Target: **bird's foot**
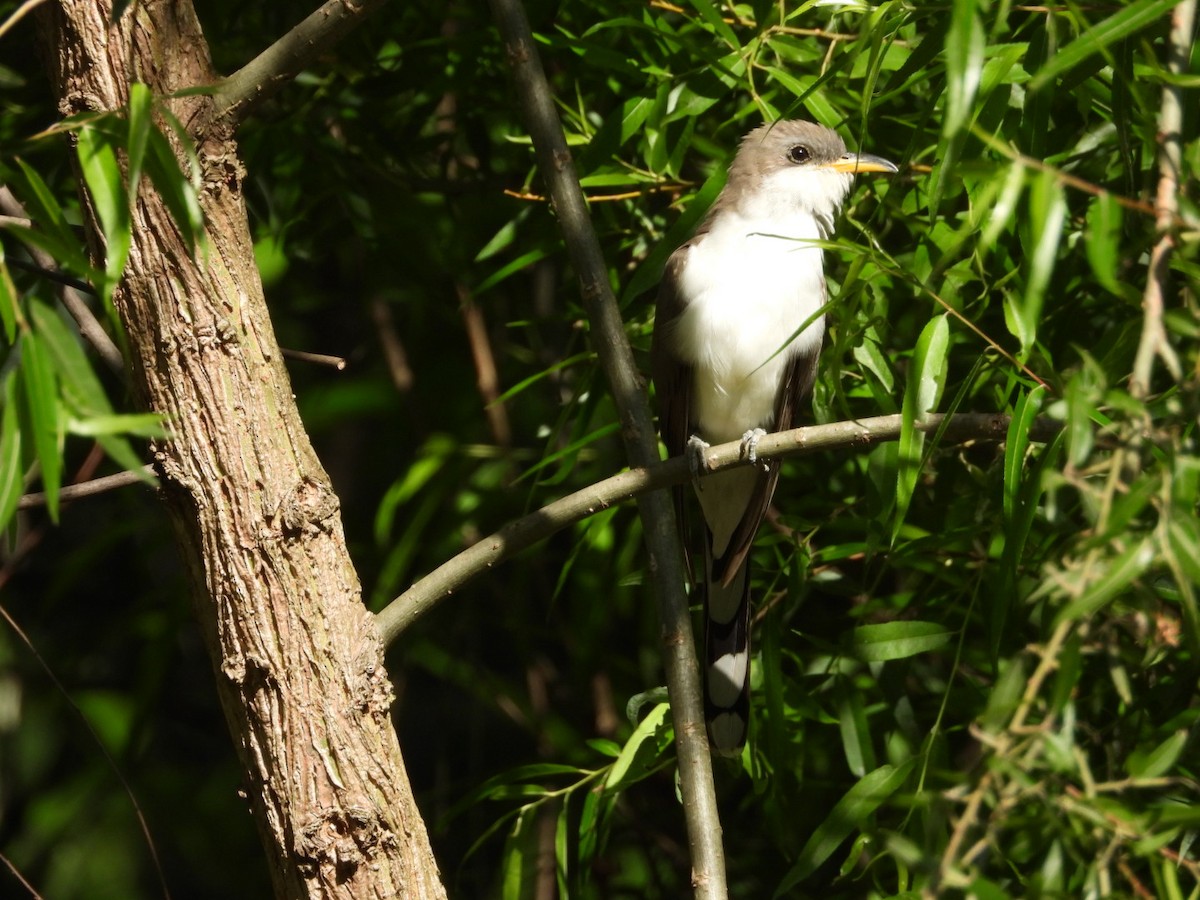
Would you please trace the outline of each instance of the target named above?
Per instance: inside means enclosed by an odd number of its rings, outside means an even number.
[[[757,462],[757,445],[761,438],[765,436],[767,432],[761,428],[755,428],[745,432],[742,436],[741,441],[741,453],[752,463]]]
[[[693,434],[688,440],[685,450],[692,478],[699,490],[699,477],[708,471],[708,465],[706,454],[711,445]]]

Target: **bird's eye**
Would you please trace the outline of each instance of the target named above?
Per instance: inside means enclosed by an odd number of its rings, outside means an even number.
[[[811,154],[808,148],[802,145],[794,145],[787,150],[787,155],[790,161],[798,164],[807,162],[810,158]]]

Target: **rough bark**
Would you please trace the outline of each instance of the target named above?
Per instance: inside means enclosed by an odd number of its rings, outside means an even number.
[[[208,248],[201,254],[189,250],[159,196],[144,187],[133,211],[134,237],[128,268],[114,299],[129,337],[131,375],[146,407],[167,417],[174,437],[155,448],[170,513],[192,571],[199,615],[212,656],[222,705],[245,767],[249,800],[269,855],[276,893],[280,897],[445,897],[424,826],[414,802],[388,710],[393,696],[376,630],[361,601],[359,583],[345,546],[337,499],[301,424],[271,326],[254,260],[241,189],[243,172],[231,134],[208,128],[212,98],[193,96],[170,101],[171,110],[193,133],[203,166],[202,205],[207,218]],[[48,60],[63,113],[118,109],[126,102],[131,80],[145,81],[157,96],[217,80],[190,0],[132,3],[114,25],[109,0],[63,0],[42,8]],[[94,221],[87,229],[98,252],[100,243]]]

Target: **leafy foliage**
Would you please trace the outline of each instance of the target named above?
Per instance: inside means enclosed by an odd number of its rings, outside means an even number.
[[[758,628],[752,741],[743,758],[717,772],[732,896],[902,897],[938,888],[991,896],[1196,895],[1198,670],[1197,272],[1196,206],[1181,193],[1164,323],[1176,365],[1158,364],[1148,392],[1131,391],[1155,226],[1159,106],[1165,84],[1194,95],[1197,76],[1164,70],[1171,0],[1040,8],[967,0],[941,4],[589,3],[530,6],[635,348],[648,347],[652,291],[662,264],[716,195],[735,141],[764,118],[809,117],[901,165],[901,176],[860,183],[826,260],[834,306],[812,413],[817,422],[896,412],[978,411],[1012,416],[1005,445],[953,446],[908,426],[900,443],[789,463],[756,553]],[[346,356],[347,374],[295,367],[296,394],[340,495],[370,604],[377,609],[417,577],[506,520],[623,466],[585,323],[489,26],[474,8],[415,3],[387,9],[240,133],[257,254],[282,344]],[[531,897],[544,878],[572,897],[679,897],[688,887],[688,864],[662,707],[626,723],[614,710],[662,681],[635,517],[620,509],[601,515],[476,583],[406,635],[392,659],[402,742],[453,894]],[[60,512],[76,541],[34,553],[4,596],[126,768],[145,771],[173,882],[205,869],[204,895],[241,893],[262,871],[210,872],[226,822],[239,816],[230,768],[175,752],[176,701],[213,713],[195,688],[167,697],[154,678],[184,664],[204,683],[194,647],[176,663],[160,648],[190,644],[176,567],[164,572],[152,504],[111,498],[114,534],[82,527],[83,507]],[[193,178],[168,167],[144,92],[111,116],[67,123],[77,134],[72,165],[62,133],[45,134],[45,90],[24,50],[0,72],[15,101],[0,129],[0,175],[26,205],[35,226],[0,231],[10,264],[29,241],[108,297],[128,243],[127,203],[144,172],[198,236]],[[147,433],[118,384],[89,368],[44,279],[0,265],[0,315],[9,352],[0,369],[0,524],[37,475],[49,501],[94,439],[120,468],[136,464],[129,436]],[[86,825],[69,814],[83,786],[106,780],[99,754],[74,747],[52,690],[17,640],[0,638],[0,679],[31,696],[13,727],[0,720],[4,852],[61,896],[97,896],[71,867],[96,847],[121,845],[111,858],[144,859],[135,830],[114,811]],[[220,1],[201,4],[218,68],[231,72],[309,10],[294,3],[259,9]],[[104,222],[107,253],[97,264],[80,245],[74,169]],[[174,830],[170,797],[191,799],[200,783],[207,835]],[[149,892],[148,862],[104,873],[120,897]],[[1194,101],[1186,107],[1182,182],[1193,187],[1200,154]],[[1062,424],[1048,445],[1030,439],[1038,415]],[[112,557],[121,559],[119,589],[94,584]],[[158,647],[127,666],[131,631]],[[81,608],[100,591],[101,622]]]

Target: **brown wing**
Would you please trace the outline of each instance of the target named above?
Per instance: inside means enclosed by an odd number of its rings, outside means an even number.
[[[667,261],[657,297],[651,352],[651,369],[659,415],[659,431],[669,456],[682,455],[693,432],[691,405],[693,378],[692,366],[682,361],[673,348],[671,332],[675,322],[683,312],[684,304],[677,291],[678,280],[690,242],[677,249]],[[678,486],[672,490],[677,522],[687,557],[684,487]]]

